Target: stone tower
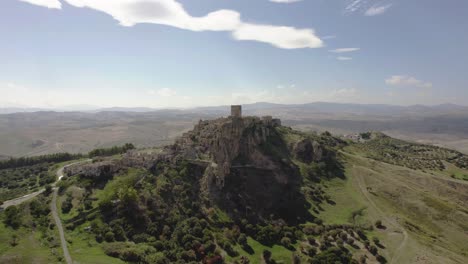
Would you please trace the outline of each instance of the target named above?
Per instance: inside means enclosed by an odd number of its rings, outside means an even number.
[[[236,117],[241,118],[242,116],[242,109],[241,105],[231,105],[231,117]]]

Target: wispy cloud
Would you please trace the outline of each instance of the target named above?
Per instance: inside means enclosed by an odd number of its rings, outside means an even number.
[[[359,48],[337,48],[339,49],[329,50],[329,51],[333,53],[346,53],[351,52],[358,51],[361,49]]]
[[[62,5],[61,4],[58,0],[18,0],[20,1],[29,3],[35,5],[46,7],[48,8],[61,9]]]
[[[338,58],[337,56],[337,60],[344,61],[352,60],[352,58],[350,57],[339,56]]]
[[[350,0],[352,1],[348,1],[348,3],[345,8],[345,13],[351,13],[355,12],[359,10],[361,10],[362,7],[367,4],[368,0]]]
[[[109,0],[105,1],[101,0],[62,0],[73,6],[81,8],[89,8],[103,12],[111,16],[118,21],[120,25],[130,27],[142,23],[160,24],[193,31],[230,31],[235,40],[248,40],[267,43],[279,48],[289,49],[308,48],[319,48],[323,46],[323,42],[315,33],[314,29],[300,29],[288,26],[264,25],[260,24],[246,23],[241,20],[241,16],[239,12],[232,10],[223,9],[211,12],[203,16],[192,16],[184,9],[183,5],[175,0]],[[61,4],[55,0],[19,0],[37,4],[42,3],[42,6],[49,7],[55,3]]]
[[[365,15],[366,16],[373,16],[380,15],[384,13],[390,8],[392,7],[392,4],[387,1],[386,2],[388,3],[383,3],[383,1],[378,1],[381,3],[374,3],[377,1],[371,0],[348,0],[348,1],[345,7],[344,13],[350,14],[351,13],[361,13]]]
[[[269,0],[270,2],[281,3],[293,3],[302,1],[304,0]]]
[[[434,85],[430,82],[427,82],[417,79],[414,77],[403,75],[395,75],[385,80],[385,81],[387,85],[398,86],[412,86],[422,88],[430,88]]]
[[[365,13],[366,16],[373,16],[380,15],[386,12],[392,5],[393,4],[389,4],[385,5],[375,5],[369,8]]]

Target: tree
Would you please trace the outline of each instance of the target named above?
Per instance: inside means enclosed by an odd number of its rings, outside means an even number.
[[[69,213],[73,206],[72,202],[72,198],[69,194],[62,204],[61,208],[63,213]]]
[[[382,225],[382,221],[381,220],[377,220],[375,223],[376,228],[380,228],[379,229],[383,227]]]
[[[247,245],[247,239],[246,235],[242,233],[243,234],[240,234],[238,239],[238,243],[243,246]]]
[[[373,242],[377,245],[381,244],[380,243],[380,240],[376,237],[373,237]]]
[[[17,206],[11,206],[5,209],[5,216],[4,221],[5,225],[12,227],[14,229],[18,229],[22,223],[21,215]]]
[[[44,195],[45,193],[45,195],[49,195],[52,191],[52,186],[49,184],[48,183],[45,187]]]
[[[289,248],[291,245],[291,239],[287,237],[283,237],[280,242],[281,242],[281,243],[284,247]]]
[[[10,245],[14,247],[14,246],[18,245],[18,241],[16,240],[18,240],[18,236],[15,234],[13,234],[10,241]]]
[[[301,263],[301,259],[299,255],[295,253],[293,253],[292,256],[292,263],[295,264],[299,264]]]
[[[268,250],[265,249],[262,254],[262,256],[265,261],[265,262],[269,263],[269,262],[271,259],[272,253]]]

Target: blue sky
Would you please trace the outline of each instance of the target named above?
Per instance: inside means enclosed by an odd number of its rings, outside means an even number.
[[[18,106],[57,107],[70,105],[172,107],[184,107],[265,101],[280,103],[302,103],[320,101],[364,103],[384,103],[400,105],[454,103],[467,105],[468,91],[467,67],[468,55],[468,2],[461,0],[304,0],[300,1],[282,0],[74,0],[1,0],[0,5],[0,107]]]

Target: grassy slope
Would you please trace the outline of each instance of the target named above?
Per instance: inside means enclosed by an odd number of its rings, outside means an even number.
[[[3,222],[0,222],[0,263],[35,263],[39,264],[58,263],[58,257],[61,258],[62,254],[61,249],[58,244],[53,241],[49,241],[56,246],[50,247],[46,244],[39,231],[28,228],[22,227],[17,230],[5,226]],[[17,246],[11,246],[10,242],[14,233],[17,237]],[[29,215],[23,215],[23,223],[29,223],[31,220]],[[56,233],[56,237],[58,237],[58,232],[55,227],[54,230],[49,232]]]
[[[468,190],[468,186],[462,182],[451,181],[448,177],[442,177],[380,162],[364,158],[355,154],[344,154],[347,180],[331,180],[327,191],[338,205],[324,205],[325,212],[320,213],[321,218],[330,223],[344,223],[352,221],[351,212],[360,208],[365,208],[364,215],[360,220],[361,223],[369,222],[373,223],[376,219],[380,219],[387,226],[387,230],[375,230],[372,235],[379,237],[387,247],[384,251],[384,255],[391,261],[395,255],[394,263],[466,263],[468,259],[466,255],[468,248],[465,244],[468,219],[467,211],[462,207],[467,205],[466,194]],[[402,233],[403,229],[408,233],[408,237],[405,241]]]
[[[51,253],[51,249],[41,243],[39,238],[40,234],[29,230],[12,231],[5,227],[3,223],[0,223],[0,244],[0,263],[45,263],[43,264],[52,263],[57,263],[57,258]],[[9,245],[9,242],[13,233],[18,234],[18,245],[13,247]],[[52,249],[53,250],[60,250],[59,249]]]

